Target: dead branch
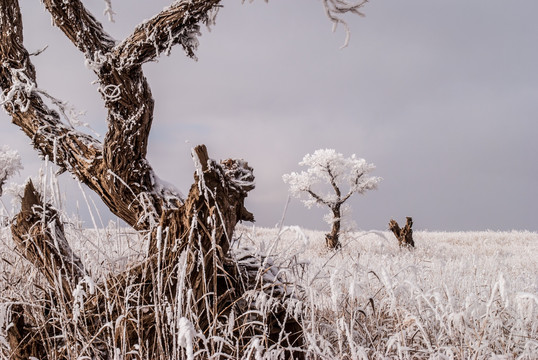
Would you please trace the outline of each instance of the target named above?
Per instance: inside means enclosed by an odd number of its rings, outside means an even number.
[[[72,291],[88,275],[80,259],[72,250],[66,239],[62,223],[56,210],[42,202],[31,181],[26,185],[22,200],[21,211],[16,217],[11,227],[13,239],[20,254],[37,267],[45,277],[51,287],[56,288],[59,284],[62,289],[57,289],[59,294],[63,295],[60,299],[66,304],[72,303]]]

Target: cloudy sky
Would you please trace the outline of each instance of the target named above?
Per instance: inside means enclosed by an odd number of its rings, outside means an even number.
[[[185,57],[180,48],[144,68],[157,103],[148,157],[159,176],[186,192],[192,180],[191,147],[204,142],[214,158],[241,157],[254,167],[258,185],[248,198],[247,207],[254,212],[259,226],[273,226],[280,221],[289,195],[281,174],[299,170],[298,161],[318,148],[333,148],[347,156],[354,153],[377,165],[374,174],[384,178],[378,190],[351,199],[352,217],[359,229],[385,229],[391,217],[403,222],[406,216],[413,216],[417,230],[538,230],[538,25],[538,1],[463,0],[445,1],[419,0],[397,1],[372,0],[364,9],[366,17],[347,17],[352,32],[349,47],[340,50],[346,36],[342,28],[333,33],[319,0],[272,0],[241,4],[241,0],[226,0],[211,31],[204,29],[196,62]],[[98,133],[104,135],[106,115],[91,71],[85,68],[82,56],[58,30],[51,26],[50,17],[38,1],[22,1],[26,46],[31,53],[48,45],[48,49],[33,60],[38,72],[38,86],[86,112],[84,119]],[[104,1],[87,1],[89,7],[116,39],[123,39],[136,24],[161,10],[169,1],[115,0],[116,23],[109,23],[103,15]],[[0,116],[1,143],[20,150],[25,168],[18,181],[37,173],[41,162],[20,131],[3,112]],[[326,210],[304,208],[298,200],[292,199],[284,223],[315,229],[329,228],[321,219]],[[78,200],[82,216],[89,221],[79,188],[65,173],[62,177],[63,188],[71,203],[69,211],[74,212]],[[105,224],[110,216],[103,206],[98,205]]]

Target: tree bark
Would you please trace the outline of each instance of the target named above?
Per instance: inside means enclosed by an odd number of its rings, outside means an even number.
[[[135,229],[150,234],[146,260],[120,274],[112,274],[92,289],[92,281],[78,256],[71,250],[56,211],[42,201],[30,183],[26,188],[22,209],[11,229],[19,253],[39,269],[46,281],[47,289],[43,294],[42,317],[47,325],[44,329],[37,328],[30,309],[18,306],[11,307],[15,324],[9,336],[14,358],[44,358],[43,348],[54,351],[54,358],[65,359],[80,355],[106,359],[110,344],[162,359],[168,358],[175,350],[177,324],[169,319],[184,316],[209,339],[217,339],[232,311],[239,314],[249,313],[251,304],[242,296],[255,285],[228,253],[235,225],[240,221],[254,221],[253,215],[244,208],[244,199],[254,186],[252,170],[245,161],[231,159],[218,163],[210,159],[205,146],[195,147],[193,154],[197,167],[195,180],[186,199],[174,189],[162,187],[146,159],[148,138],[153,119],[154,100],[141,66],[179,43],[190,57],[194,57],[200,23],[208,23],[220,0],[178,1],[135,29],[131,35],[117,45],[79,1],[43,0],[45,7],[51,14],[54,22],[83,54],[88,65],[95,72],[108,115],[108,129],[103,142],[76,130],[62,119],[59,112],[48,107],[42,99],[50,96],[37,87],[36,73],[23,42],[22,20],[18,0],[0,0],[0,71],[1,103],[16,125],[24,131],[40,154],[72,174],[80,181],[96,192],[113,213]],[[286,346],[302,347],[302,327],[295,319],[289,318],[282,305],[270,316],[268,341],[276,342],[281,331],[288,332]],[[246,337],[241,348],[228,347],[219,351],[239,356],[250,341]],[[242,332],[251,327],[245,316],[233,332]],[[302,352],[287,351],[288,355],[302,359]],[[289,296],[282,290],[282,302]],[[261,334],[253,328],[246,333]]]
[[[412,229],[413,221],[411,217],[406,217],[406,224],[404,228],[400,228],[398,224],[395,220],[391,219],[389,223],[389,229],[393,232],[397,239],[400,247],[413,247],[415,246],[413,238],[413,233]]]
[[[10,310],[12,326],[8,328],[7,332],[13,359],[27,359],[31,357],[42,359],[52,356],[51,351],[47,352],[47,342],[49,347],[60,348],[63,343],[59,338],[64,337],[67,344],[74,332],[72,326],[77,324],[61,324],[56,318],[58,314],[54,314],[50,311],[55,308],[62,309],[62,315],[66,318],[73,318],[74,312],[78,307],[75,291],[83,291],[89,293],[93,291],[90,287],[91,280],[89,274],[84,267],[81,260],[72,250],[66,238],[63,225],[57,211],[48,204],[43,202],[30,180],[26,185],[21,205],[21,210],[14,220],[11,226],[12,237],[18,252],[38,269],[45,279],[49,290],[43,292],[43,298],[40,302],[42,309],[39,315],[48,318],[40,327],[36,322],[36,316],[32,315],[32,309],[28,309],[20,303],[15,303]],[[81,328],[77,332],[84,333],[89,338],[93,335],[85,328]],[[65,326],[71,327],[71,331],[66,331]],[[60,331],[63,326],[64,331]]]
[[[32,322],[32,310],[19,306],[12,307],[11,315],[14,325],[7,331],[14,359],[22,359],[31,356],[41,359],[55,351],[55,358],[68,359],[75,355],[108,359],[107,343],[120,343],[128,350],[139,346],[139,352],[163,359],[172,356],[175,332],[170,327],[170,319],[166,309],[174,313],[183,313],[208,339],[222,337],[222,324],[227,322],[231,312],[238,314],[248,313],[254,310],[245,293],[260,286],[256,276],[249,276],[248,271],[229,256],[230,241],[236,222],[244,220],[254,221],[253,216],[244,207],[244,199],[253,187],[252,169],[242,160],[228,160],[218,163],[210,159],[205,146],[197,146],[192,153],[198,165],[194,183],[184,204],[180,208],[164,213],[154,231],[146,260],[119,274],[112,274],[92,289],[92,282],[80,259],[72,251],[67,241],[57,211],[43,203],[31,182],[27,184],[21,210],[12,225],[12,234],[19,252],[40,270],[48,285],[44,294],[42,315],[47,325],[41,329]],[[271,290],[282,303],[269,314],[265,330],[256,329],[249,317],[238,318],[235,335],[245,349],[255,337],[267,333],[267,346],[279,342],[284,334],[282,347],[298,349],[303,345],[302,328],[299,322],[286,313],[285,301],[290,296],[276,283]],[[305,358],[301,350],[285,350],[286,357]],[[232,356],[242,356],[234,346],[219,350]],[[101,331],[111,321],[120,325],[113,332]],[[84,290],[86,297],[75,296],[75,289]],[[178,271],[183,259],[185,265],[184,276]],[[124,302],[134,296],[138,300],[130,305]],[[86,346],[87,339],[92,339],[92,346]],[[71,353],[59,349],[71,348]],[[121,319],[136,319],[129,322]],[[249,272],[256,274],[257,268]],[[140,309],[146,309],[141,316]]]
[[[337,203],[336,205],[331,208],[333,215],[333,220],[331,232],[328,234],[326,234],[326,244],[329,249],[337,249],[341,247],[341,242],[340,244],[339,238],[341,226],[341,204]]]

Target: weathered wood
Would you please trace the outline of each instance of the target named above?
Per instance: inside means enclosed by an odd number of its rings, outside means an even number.
[[[6,332],[11,351],[9,359],[14,360],[26,360],[32,357],[39,359],[43,359],[47,357],[42,341],[42,339],[36,331],[32,329],[30,325],[25,322],[24,307],[20,304],[14,304],[9,309],[10,323],[11,325]]]
[[[167,328],[164,309],[178,302],[191,303],[190,307],[180,311],[193,313],[193,323],[206,337],[221,336],[222,328],[232,311],[237,314],[248,313],[253,305],[244,295],[250,290],[262,291],[256,275],[261,262],[247,270],[230,257],[230,243],[236,223],[243,220],[253,221],[253,216],[244,208],[244,200],[254,185],[252,170],[245,161],[229,159],[220,163],[210,159],[205,146],[197,146],[193,152],[198,166],[194,183],[184,204],[177,209],[163,213],[159,226],[154,229],[146,260],[119,274],[112,274],[103,282],[96,285],[97,290],[92,294],[85,288],[87,295],[77,317],[84,320],[69,325],[79,327],[77,331],[90,337],[95,334],[94,345],[81,355],[105,358],[108,332],[98,332],[108,323],[122,321],[122,331],[114,335],[114,341],[130,349],[139,346],[144,353],[165,359],[172,351],[174,333]],[[55,210],[42,202],[30,181],[26,188],[21,210],[12,225],[12,233],[20,253],[43,273],[52,292],[60,296],[49,305],[68,309],[67,318],[73,317],[72,307],[77,300],[73,298],[73,289],[88,275],[79,258],[73,253],[66,240],[62,225]],[[260,329],[250,323],[250,318],[239,318],[235,337],[246,347],[249,341],[267,331],[267,346],[277,342],[284,333],[282,346],[298,349],[303,345],[302,328],[299,322],[287,314],[285,302],[289,297],[279,283],[271,291],[283,305],[276,306],[265,320],[267,329]],[[57,319],[48,315],[48,330],[43,333],[26,325],[22,309],[17,309],[18,327],[14,327],[10,336],[12,349],[19,349],[25,354],[39,346],[28,347],[23,343],[26,338],[38,339],[45,337],[65,338],[74,343],[84,340],[57,331],[62,328]],[[178,275],[182,254],[186,254],[185,278]],[[304,358],[301,351],[287,350],[287,356],[299,359]],[[221,350],[233,356],[241,356],[236,346]],[[136,295],[136,303],[126,307],[125,302]],[[67,354],[55,354],[59,358],[68,358]],[[120,319],[137,319],[136,323]],[[40,358],[36,352],[29,355]],[[141,316],[140,309],[145,309]],[[178,292],[180,285],[183,291]]]
[[[12,236],[18,251],[29,261],[36,266],[45,277],[51,287],[57,290],[58,300],[66,304],[72,303],[72,292],[81,281],[88,275],[80,259],[72,250],[66,239],[62,223],[56,210],[49,205],[42,202],[31,181],[26,184],[20,212],[13,221],[11,228]]]
[[[193,154],[199,164],[193,185],[186,200],[173,189],[160,185],[146,158],[148,139],[153,119],[154,101],[141,64],[152,60],[178,43],[192,57],[197,44],[193,39],[201,23],[209,21],[211,11],[217,8],[220,0],[178,1],[135,29],[131,35],[117,45],[80,1],[43,0],[45,7],[52,14],[53,21],[85,56],[88,65],[95,72],[107,112],[108,130],[103,142],[81,132],[64,122],[58,112],[48,107],[43,100],[44,93],[37,88],[36,73],[23,42],[23,26],[18,0],[0,0],[0,87],[3,94],[12,94],[2,105],[12,117],[12,121],[24,131],[40,154],[75,176],[97,194],[113,213],[135,229],[149,234],[149,249],[145,260],[121,274],[113,274],[98,285],[95,293],[86,292],[82,306],[75,308],[74,288],[85,285],[87,274],[80,260],[69,247],[57,212],[41,200],[31,184],[27,185],[21,212],[14,221],[12,232],[18,251],[44,274],[52,297],[44,293],[44,314],[48,327],[42,336],[54,338],[52,346],[69,343],[75,347],[64,351],[82,351],[80,355],[101,358],[107,345],[122,342],[125,348],[137,347],[156,358],[165,358],[174,344],[172,331],[164,320],[166,307],[189,303],[195,325],[206,335],[217,335],[232,308],[239,312],[248,310],[248,302],[241,298],[250,285],[242,283],[240,269],[229,253],[234,228],[238,221],[254,221],[254,217],[244,206],[244,199],[254,187],[252,170],[245,161],[231,159],[218,163],[210,159],[205,146],[195,147]],[[294,332],[288,345],[302,346],[302,330],[298,322],[287,318],[282,308],[274,314],[270,326],[271,334],[289,330]],[[15,308],[18,333],[13,332],[14,346],[22,349],[26,338],[39,338],[26,323],[24,309]],[[56,307],[66,309],[62,324],[50,314]],[[182,275],[178,271],[182,257],[186,255],[186,269]],[[58,359],[69,358],[69,353],[55,354]],[[112,335],[111,324],[116,324],[120,328]],[[229,348],[226,352],[237,355],[238,350]],[[130,303],[132,296],[136,296],[136,303]]]
[[[404,228],[400,228],[398,224],[395,220],[391,219],[389,223],[389,229],[393,232],[397,239],[400,247],[413,247],[415,246],[412,233],[413,233],[412,229],[413,221],[411,217],[406,217],[406,224]]]
[[[342,203],[337,203],[331,208],[333,215],[333,221],[331,231],[329,234],[326,234],[326,244],[329,249],[335,250],[340,248],[341,244],[339,240],[341,225],[341,207]],[[340,197],[339,190],[336,195]],[[337,189],[336,185],[333,186]]]
[[[46,352],[45,341],[60,347],[75,333],[72,327],[78,324],[60,324],[61,320],[55,319],[55,315],[50,312],[52,307],[60,308],[64,319],[73,319],[75,312],[80,310],[80,305],[75,297],[75,291],[91,293],[90,285],[91,279],[80,258],[72,250],[65,236],[63,224],[57,211],[48,204],[42,201],[31,180],[26,184],[21,204],[21,210],[11,224],[12,237],[18,252],[37,268],[47,282],[48,287],[46,291],[42,291],[41,309],[28,309],[17,303],[10,308],[12,326],[8,328],[8,338],[14,359],[27,359],[31,357],[39,359],[49,358],[53,355]],[[46,319],[42,324],[38,325],[31,312],[39,314]],[[58,332],[62,328],[72,330],[68,332]],[[62,354],[58,352],[55,356],[62,358]],[[84,333],[86,329],[81,329],[78,333]],[[88,317],[88,323],[94,320]],[[89,339],[90,332],[85,332]]]

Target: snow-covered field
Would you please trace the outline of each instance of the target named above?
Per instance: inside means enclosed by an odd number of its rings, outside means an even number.
[[[323,232],[302,231],[299,227],[288,227],[279,238],[276,229],[239,228],[238,234],[243,234],[242,242],[272,253],[277,265],[302,264],[305,270],[294,277],[302,288],[309,312],[306,316],[312,347],[318,347],[315,352],[326,358],[370,359],[374,358],[499,359],[538,359],[538,234],[526,232],[494,232],[452,233],[415,232],[416,250],[399,249],[393,235],[387,232],[361,232],[349,234],[341,251],[332,252],[325,249]]]
[[[306,332],[308,358],[336,359],[538,359],[538,234],[527,232],[414,232],[416,250],[401,249],[390,232],[357,232],[348,234],[342,239],[343,248],[336,252],[325,249],[324,233],[293,227],[267,229],[240,225],[236,230],[234,246],[237,252],[251,251],[267,256],[267,263],[279,268],[280,279],[295,289]],[[143,253],[143,238],[131,231],[111,225],[101,230],[82,230],[72,226],[67,228],[72,245],[92,271],[95,280],[111,271],[119,271]],[[8,229],[1,229],[0,260],[0,346],[5,346],[6,306],[15,293],[26,294],[39,273],[13,252]],[[264,353],[257,352],[256,357],[264,358]]]

